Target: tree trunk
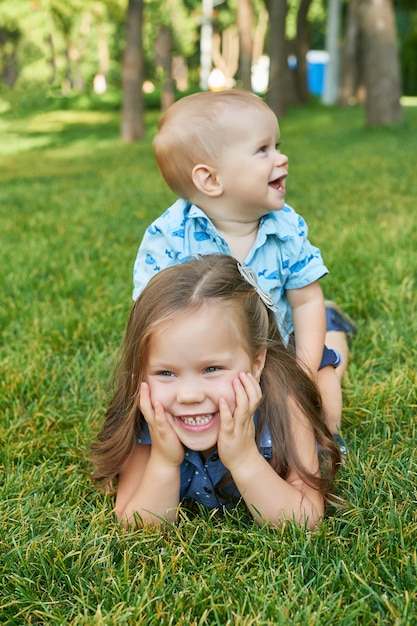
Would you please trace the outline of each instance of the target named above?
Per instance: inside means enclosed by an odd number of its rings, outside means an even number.
[[[99,69],[99,73],[106,76],[109,70],[110,62],[110,56],[108,40],[104,21],[101,20],[97,22],[98,48]]]
[[[402,120],[402,110],[399,99],[401,94],[400,79],[400,72],[396,36],[396,30],[392,0],[361,0],[361,25],[363,36],[365,83],[367,92],[366,105],[366,121],[368,126],[376,126],[398,122]]]
[[[252,0],[239,0],[238,5],[238,13],[237,17],[239,36],[240,49],[239,58],[239,77],[243,88],[247,90],[251,90],[251,77],[253,50],[253,38],[252,34],[254,21],[254,15],[252,3]]]
[[[223,74],[224,81],[224,85],[217,85],[217,87],[224,88],[229,88],[233,86],[234,82],[233,78],[237,72],[239,61],[239,36],[236,27],[232,25],[222,31],[221,35],[217,32],[213,32],[212,45],[212,59],[216,68],[220,69]]]
[[[268,45],[270,62],[269,89],[266,98],[267,103],[278,117],[285,115],[287,102],[286,95],[286,87],[288,84],[288,76],[289,72],[287,60],[285,34],[285,26],[287,10],[287,0],[268,0],[267,5],[270,21],[270,27]]]
[[[65,38],[66,43],[64,51],[65,65],[65,72],[64,91],[71,92],[74,86],[71,63],[71,44],[68,37]]]
[[[173,36],[171,27],[160,26],[158,32],[155,43],[156,61],[156,66],[161,68],[163,77],[162,80],[161,106],[161,110],[164,111],[174,102],[174,88],[172,74],[172,56]]]
[[[1,80],[11,89],[12,89],[19,75],[18,67],[17,50],[21,35],[19,29],[9,29],[6,27],[0,27],[0,67],[2,64]]]
[[[50,50],[50,56],[47,60],[49,64],[51,69],[51,73],[49,81],[50,85],[54,85],[56,81],[57,73],[57,67],[55,49],[54,40],[52,34],[47,34],[45,37],[45,42]]]
[[[258,22],[255,29],[253,41],[253,60],[257,61],[260,56],[264,54],[264,49],[265,41],[269,18],[268,11],[266,10],[261,10],[259,15]]]
[[[209,87],[208,83],[212,65],[212,49],[213,27],[212,21],[213,15],[213,0],[202,0],[202,10],[203,14],[201,18],[200,41],[200,88],[206,91]]]
[[[307,103],[309,99],[309,95],[307,83],[307,71],[306,56],[309,49],[309,31],[307,18],[311,0],[301,0],[297,15],[297,31],[295,44],[296,50],[297,65],[294,71],[295,86],[298,99],[300,103]]]
[[[359,27],[359,0],[350,0],[347,7],[347,19],[345,41],[342,56],[342,60],[341,83],[339,95],[339,104],[345,106],[355,101],[358,84],[358,49]]]
[[[130,142],[142,139],[144,136],[144,108],[142,92],[143,74],[142,26],[143,6],[143,0],[129,0],[127,12],[126,33],[126,45],[123,62],[123,73],[122,84],[123,94],[122,117],[121,136],[124,141]]]
[[[328,7],[327,27],[326,38],[326,49],[329,54],[329,58],[325,74],[324,89],[322,96],[322,102],[325,104],[334,104],[338,101],[339,81],[339,44],[340,34],[341,12],[341,0],[329,0]]]

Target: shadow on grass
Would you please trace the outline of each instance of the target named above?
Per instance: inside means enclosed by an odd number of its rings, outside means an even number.
[[[39,149],[61,149],[76,144],[82,144],[92,148],[110,142],[121,142],[120,133],[120,127],[121,121],[119,112],[85,111],[64,111],[43,112],[21,119],[9,119],[0,117],[0,156],[14,155]],[[159,111],[153,111],[146,114],[145,119],[145,140],[152,137],[156,131],[157,120],[159,115]]]

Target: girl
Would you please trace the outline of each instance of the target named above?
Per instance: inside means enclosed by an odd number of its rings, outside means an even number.
[[[99,440],[92,448],[96,482],[104,487],[117,478],[116,514],[122,522],[160,525],[165,521],[173,522],[182,499],[196,500],[209,508],[221,508],[242,497],[251,515],[261,524],[266,522],[273,526],[289,518],[314,529],[324,512],[324,501],[329,498],[331,483],[340,462],[340,455],[322,418],[320,398],[317,388],[282,342],[269,296],[260,289],[247,268],[225,255],[207,255],[161,271],[153,277],[133,306],[125,335],[115,394],[109,406]]]

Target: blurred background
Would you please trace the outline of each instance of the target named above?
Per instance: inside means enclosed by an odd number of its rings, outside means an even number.
[[[127,141],[140,139],[144,134],[143,113],[145,107],[165,107],[182,94],[201,89],[219,89],[237,86],[263,94],[277,115],[284,116],[288,106],[310,103],[312,99],[339,106],[366,105],[366,124],[378,125],[402,120],[402,105],[417,95],[417,4],[414,0],[14,0],[0,0],[0,113],[41,108],[123,108],[122,136]]]

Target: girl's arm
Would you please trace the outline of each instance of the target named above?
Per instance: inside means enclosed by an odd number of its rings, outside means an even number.
[[[296,351],[297,360],[304,369],[308,368],[308,373],[315,378],[322,358],[325,339],[326,327],[325,308],[323,294],[321,287],[317,280],[304,288],[288,290],[287,293],[288,301],[292,310]]]
[[[152,454],[151,445],[136,445],[120,472],[116,500],[115,512],[119,520],[131,524],[136,523],[135,516],[140,524],[160,525],[165,521],[171,522],[175,520],[176,513],[179,502],[180,488],[180,472],[179,465],[163,463]]]
[[[184,457],[184,449],[172,427],[168,422],[163,406],[157,401],[154,408],[150,400],[149,388],[146,383],[142,383],[140,393],[140,409],[148,424],[151,437],[152,445],[136,445],[120,471],[115,510],[119,520],[130,523],[135,523],[135,513],[142,524],[160,525],[165,521],[171,522],[175,519],[180,496],[180,466]]]
[[[240,381],[235,381],[237,407],[233,416],[225,402],[222,403],[221,414],[222,424],[218,447],[221,460],[231,473],[232,477],[250,512],[260,525],[266,522],[272,526],[293,519],[301,525],[307,524],[310,529],[315,528],[324,512],[324,499],[319,491],[305,482],[295,469],[291,470],[286,480],[282,479],[260,453],[256,446],[254,433],[252,404],[250,398],[254,397],[256,381],[249,375],[240,374]],[[292,434],[298,454],[306,469],[314,475],[319,475],[319,465],[313,428],[305,415],[294,401],[290,400],[290,412],[292,416]]]
[[[260,525],[265,522],[272,526],[284,521],[293,519],[301,525],[307,524],[308,528],[314,529],[317,525],[324,512],[324,501],[321,492],[306,484],[295,470],[291,470],[286,480],[282,479],[256,449],[246,461],[230,470],[234,480],[250,512]],[[315,441],[306,428],[300,428],[297,436],[300,443],[298,452],[306,465],[318,476],[319,468],[317,454],[310,451],[315,450]],[[306,454],[311,458],[306,463]]]

